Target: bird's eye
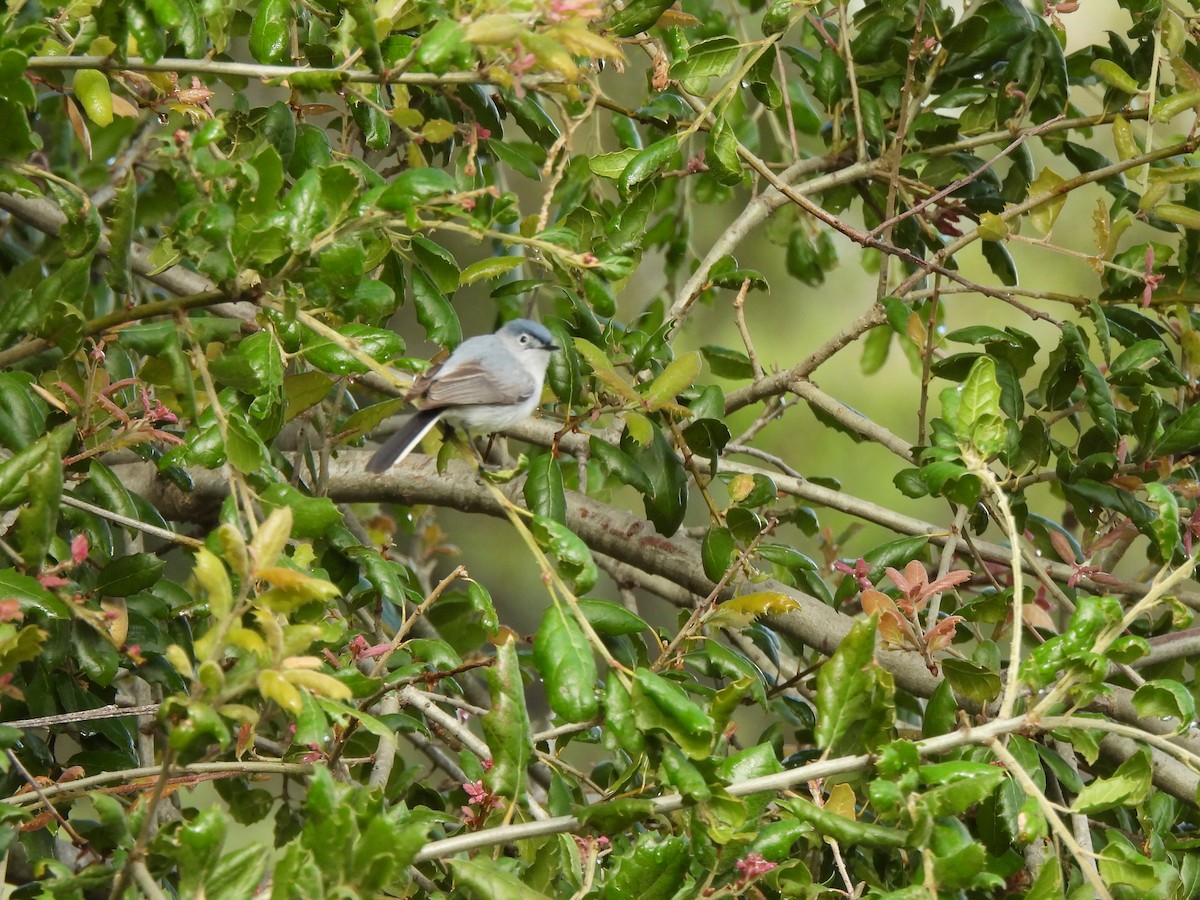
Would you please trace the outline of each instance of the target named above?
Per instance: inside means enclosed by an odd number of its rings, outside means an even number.
[[[521,335],[519,338],[519,342],[523,345],[528,343],[529,340],[528,335]]]

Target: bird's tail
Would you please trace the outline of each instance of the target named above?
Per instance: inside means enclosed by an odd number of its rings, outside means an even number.
[[[384,442],[367,463],[366,470],[373,473],[383,473],[396,463],[404,459],[443,415],[444,409],[428,409],[419,411],[406,422]]]

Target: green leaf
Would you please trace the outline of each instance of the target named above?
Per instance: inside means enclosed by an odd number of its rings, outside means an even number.
[[[392,211],[407,211],[432,199],[457,192],[457,185],[452,175],[440,168],[423,167],[404,170],[400,173],[375,200],[376,205],[381,209]]]
[[[66,619],[71,617],[71,611],[67,604],[42,586],[35,578],[19,573],[14,568],[0,569],[0,593],[3,597],[16,599],[23,613],[27,615],[32,612],[54,619]]]
[[[769,47],[758,59],[753,65],[748,76],[752,93],[767,109],[773,110],[781,106],[784,100],[783,91],[775,80],[775,76],[777,69],[777,50],[773,47]],[[788,3],[789,11],[792,4]]]
[[[644,494],[653,493],[653,486],[644,471],[629,454],[593,435],[589,439],[589,451],[591,456],[600,466],[606,474],[616,476],[619,480]]]
[[[1185,452],[1194,451],[1200,448],[1200,405],[1193,404],[1189,406],[1169,425],[1165,428],[1162,436],[1154,445],[1155,455],[1166,456],[1178,455]]]
[[[1080,368],[1088,406],[1098,426],[1109,441],[1115,444],[1119,437],[1115,410],[1107,381],[1089,356],[1081,334],[1073,322],[1063,323],[1063,344],[1074,357]]]
[[[73,87],[76,99],[90,120],[101,127],[110,125],[113,120],[113,113],[111,89],[107,76],[100,71],[89,69],[82,69],[76,72]]]
[[[812,76],[813,92],[817,100],[830,110],[841,100],[847,81],[846,64],[836,49],[827,46],[823,48],[815,71]]]
[[[706,144],[705,162],[711,174],[722,184],[732,186],[742,182],[743,175],[736,136],[724,118],[720,118],[709,133]]]
[[[1150,792],[1152,770],[1148,751],[1143,750],[1123,762],[1110,778],[1096,778],[1080,791],[1071,807],[1074,812],[1090,815],[1118,807],[1141,804]]]
[[[126,556],[116,557],[102,569],[97,578],[94,590],[99,596],[126,597],[143,590],[150,588],[157,583],[165,567],[165,561],[153,554],[144,552]]]
[[[685,79],[726,75],[731,70],[740,53],[738,41],[728,36],[719,36],[698,43],[687,49],[686,56],[671,66],[670,73],[673,79],[681,81]]]
[[[222,856],[203,886],[200,894],[218,900],[231,900],[235,898],[252,896],[260,884],[268,864],[267,847],[252,843],[234,849]]]
[[[524,691],[519,662],[512,637],[503,638],[496,648],[496,664],[486,671],[491,697],[491,709],[480,719],[485,739],[492,754],[493,767],[487,772],[487,782],[498,795],[514,799],[520,797],[525,781],[525,769],[532,754],[532,732],[525,704]]]
[[[876,714],[872,670],[876,668],[874,657],[876,622],[873,618],[856,622],[833,654],[819,670],[817,684],[817,724],[814,734],[817,744],[831,753],[853,752],[852,748],[863,747],[862,725],[867,718]]]
[[[342,336],[353,343],[359,351],[378,362],[388,362],[404,354],[405,345],[402,338],[393,331],[354,323],[346,323],[339,330]],[[339,344],[314,334],[305,341],[304,354],[308,361],[318,369],[338,375],[365,373],[369,368]]]
[[[989,702],[999,695],[1002,685],[1000,675],[968,660],[953,658],[948,658],[941,661],[946,678],[950,685],[958,696],[983,703]]]
[[[109,284],[117,294],[123,294],[129,291],[132,278],[130,263],[130,253],[135,222],[137,195],[137,180],[131,173],[117,190],[113,217],[109,221],[109,250],[106,277]]]
[[[106,686],[111,684],[119,668],[119,654],[107,636],[81,621],[77,621],[73,630],[74,638],[72,645],[75,658],[88,679],[95,685]]]
[[[996,377],[996,369],[994,360],[987,356],[982,356],[977,359],[961,389],[959,405],[954,429],[960,438],[969,439],[977,422],[984,416],[1001,417],[1002,413],[1000,405],[1001,389]]]
[[[919,773],[922,784],[933,787],[926,791],[919,801],[935,819],[958,815],[991,796],[1007,776],[1003,769],[986,763],[962,760],[919,767]]]
[[[603,25],[606,30],[620,37],[630,37],[646,30],[653,26],[664,12],[672,5],[673,0],[634,0],[613,14]]]
[[[263,64],[283,64],[289,61],[289,49],[291,33],[291,26],[294,16],[290,0],[263,0],[256,11],[251,24],[249,39],[249,49],[254,59]]]
[[[606,679],[604,703],[604,716],[606,728],[605,741],[606,746],[619,748],[635,757],[645,751],[645,737],[637,723],[631,694],[619,677],[611,675]]]
[[[192,821],[185,821],[176,833],[177,851],[181,877],[180,890],[184,896],[196,896],[204,894],[204,887],[220,856],[226,835],[227,826],[223,812],[215,807],[204,808]]]
[[[639,668],[635,673],[635,685],[654,705],[659,712],[687,734],[708,739],[713,737],[714,724],[711,716],[692,700],[678,684],[644,668]]]
[[[437,19],[434,24],[419,40],[416,58],[421,65],[437,72],[445,71],[453,59],[466,44],[464,28],[454,18]]]
[[[529,530],[543,549],[554,555],[560,575],[564,578],[576,593],[585,593],[595,585],[598,575],[594,560],[586,544],[561,522],[543,515],[535,515]]]
[[[741,352],[714,345],[704,345],[700,350],[712,374],[718,377],[739,380],[753,378],[753,367],[748,356]]]
[[[489,592],[480,584],[470,579],[467,584],[467,595],[475,621],[489,634],[497,631],[499,627],[498,617]]]
[[[381,85],[376,85],[364,92],[369,101],[352,102],[350,106],[353,119],[361,130],[363,145],[369,149],[378,150],[386,149],[391,139],[391,122],[386,113],[380,107],[387,102]]]
[[[353,33],[354,40],[358,47],[362,49],[364,57],[372,72],[378,74],[383,71],[383,61],[376,28],[374,6],[367,0],[339,0],[351,15],[354,22]]]
[[[981,241],[981,251],[990,268],[1002,284],[1006,286],[1014,286],[1018,284],[1018,275],[1015,263],[1005,244],[993,241]]]
[[[1032,199],[1046,195],[1047,199],[1032,209],[1029,215],[1034,228],[1046,236],[1050,233],[1066,201],[1066,195],[1058,190],[1065,180],[1048,167],[1043,169],[1029,186],[1028,197]]]
[[[553,454],[546,452],[534,457],[529,466],[528,474],[523,488],[523,492],[527,507],[537,515],[552,519],[565,526],[567,508],[562,471]]]
[[[418,323],[426,330],[428,339],[432,342],[452,347],[462,342],[462,330],[457,314],[446,296],[438,288],[431,277],[422,268],[413,265],[410,280]]]
[[[549,900],[545,894],[535,891],[496,861],[483,857],[471,859],[448,859],[447,863],[455,879],[455,887],[476,900]]]
[[[649,625],[639,616],[620,605],[609,601],[589,598],[580,598],[577,602],[580,610],[596,632],[601,635],[614,637],[640,633],[648,629]]]
[[[674,359],[651,384],[644,395],[647,406],[651,411],[655,411],[675,401],[676,396],[693,385],[703,366],[701,354],[696,350],[681,355]]]
[[[636,154],[621,173],[619,184],[622,194],[628,196],[635,187],[659,172],[663,168],[675,157],[679,149],[679,139],[673,135],[658,141]]]
[[[693,801],[701,801],[711,799],[712,792],[699,769],[676,747],[669,745],[663,749],[662,768],[666,783],[674,787],[677,792]]]
[[[929,542],[929,537],[924,535],[905,538],[901,538],[881,544],[866,552],[863,556],[864,560],[882,575],[882,569],[889,567],[900,569],[907,563],[917,558],[924,550]]]
[[[817,806],[807,799],[780,801],[779,805],[796,815],[800,820],[809,824],[821,835],[836,840],[844,845],[894,850],[907,846],[909,841],[908,832],[902,830],[854,820]]]
[[[686,509],[688,479],[682,464],[660,428],[651,425],[651,439],[648,446],[640,451],[639,460],[641,467],[650,480],[653,489],[652,493],[642,495],[646,514],[659,532],[668,537],[674,534],[682,524]],[[635,442],[628,430],[622,437],[622,450],[628,454],[639,453],[633,446]],[[633,418],[630,414],[627,418],[627,424],[632,427]]]
[[[41,457],[26,473],[24,487],[29,491],[29,502],[18,514],[16,528],[17,543],[27,570],[38,571],[43,567],[48,550],[57,530],[64,483],[62,460],[52,445],[39,442],[34,446],[42,448]]]
[[[446,248],[418,234],[412,237],[412,250],[419,267],[430,276],[438,290],[451,296],[458,287],[461,273],[454,255]]]
[[[683,835],[658,835],[651,832],[639,833],[632,848],[607,861],[611,870],[605,884],[602,900],[622,900],[627,897],[642,900],[670,900],[677,895],[685,881],[685,875],[692,859],[691,842]],[[629,824],[612,823],[617,827],[605,828],[593,822],[606,834],[619,834],[629,829]]]
[[[516,256],[497,256],[476,261],[462,270],[459,279],[459,286],[466,286],[481,280],[489,280],[502,276],[523,265],[528,261],[524,257]]]
[[[630,163],[641,151],[637,148],[627,148],[619,151],[595,155],[589,158],[589,167],[593,173],[601,177],[613,179],[620,177]]]
[[[541,177],[541,167],[545,162],[546,154],[542,147],[526,142],[507,142],[492,138],[485,144],[495,155],[500,162],[522,175],[537,182]]]
[[[589,721],[598,714],[598,706],[596,690],[597,672],[591,648],[579,625],[559,605],[550,605],[543,616],[534,645],[534,660],[543,679],[551,708],[562,721],[573,723]]]
[[[1155,513],[1155,517],[1150,521],[1148,526],[1159,553],[1164,562],[1169,562],[1181,543],[1180,524],[1180,512],[1178,502],[1173,492],[1161,482],[1151,482],[1145,485],[1149,502]]]
[[[1140,685],[1133,695],[1132,702],[1139,716],[1144,718],[1167,719],[1175,719],[1178,723],[1177,728],[1181,730],[1187,728],[1194,719],[1195,701],[1190,691],[1180,682],[1169,679],[1156,679]]]
[[[738,547],[730,529],[722,526],[710,526],[703,537],[701,545],[701,557],[705,576],[712,582],[717,583],[723,578],[737,557]]]
[[[265,512],[285,506],[292,511],[292,536],[301,539],[312,539],[324,536],[331,527],[342,522],[342,513],[329,497],[311,497],[289,484],[277,483],[269,486],[259,494]]]

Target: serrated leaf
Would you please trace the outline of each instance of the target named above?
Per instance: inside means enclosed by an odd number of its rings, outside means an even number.
[[[766,591],[746,594],[720,604],[714,614],[708,621],[712,624],[741,630],[746,628],[760,617],[766,615],[781,615],[799,608],[799,601],[789,595],[773,591]]]
[[[1142,804],[1151,789],[1152,771],[1148,752],[1144,750],[1132,756],[1120,765],[1111,777],[1095,779],[1081,790],[1071,807],[1073,811],[1089,815],[1122,806]]]
[[[1133,707],[1142,718],[1171,719],[1176,721],[1178,730],[1187,729],[1195,716],[1195,699],[1185,685],[1172,679],[1154,679],[1139,686],[1132,698]]]

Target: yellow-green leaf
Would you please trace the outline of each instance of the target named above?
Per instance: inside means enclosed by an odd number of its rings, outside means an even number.
[[[432,143],[439,143],[447,140],[454,136],[457,130],[454,124],[444,119],[437,118],[426,121],[422,129],[422,138]]]
[[[1157,122],[1168,122],[1177,115],[1200,104],[1200,90],[1190,90],[1175,94],[1160,101],[1153,108],[1153,120]]]
[[[1008,236],[1010,230],[1008,224],[998,215],[994,213],[983,213],[980,217],[980,222],[977,229],[980,239],[987,241],[1002,241]]]
[[[197,549],[193,574],[197,582],[205,593],[211,614],[215,619],[220,619],[229,614],[232,608],[232,589],[227,570],[221,560],[204,547]]]
[[[274,564],[283,550],[290,535],[292,523],[292,513],[290,507],[282,506],[272,511],[267,520],[261,524],[250,545],[250,552],[256,566],[266,567]]]
[[[573,20],[548,29],[547,34],[561,43],[572,53],[579,56],[617,61],[623,59],[623,54],[617,45],[608,39],[589,30],[581,20]]]
[[[645,402],[650,410],[657,410],[674,401],[675,397],[694,383],[702,368],[703,362],[701,354],[696,350],[681,355],[671,362],[650,386],[645,395]]]
[[[1167,203],[1158,205],[1153,208],[1153,214],[1167,221],[1192,229],[1200,229],[1200,211],[1178,204]]]
[[[256,680],[259,691],[265,699],[272,701],[292,715],[298,715],[302,707],[302,700],[300,692],[289,680],[275,670],[269,669],[259,672]]]
[[[329,675],[319,672],[292,669],[284,671],[282,675],[288,681],[313,693],[336,700],[349,700],[352,696],[352,691],[347,685]]]
[[[77,72],[74,81],[74,91],[76,97],[89,119],[99,126],[108,126],[113,120],[112,96],[108,79],[102,72],[90,69],[82,69]]]
[[[762,615],[778,615],[797,609],[800,603],[794,598],[779,592],[766,591],[747,594],[722,603],[708,621],[711,624],[738,629],[746,628]]]
[[[460,288],[481,280],[489,280],[507,273],[527,262],[524,257],[516,256],[500,256],[480,260],[467,266],[460,274],[459,281]]]
[[[1095,59],[1090,66],[1090,70],[1108,84],[1125,93],[1136,94],[1141,92],[1141,86],[1135,79],[1113,60],[1107,59]]]
[[[638,412],[630,411],[625,414],[626,429],[633,440],[640,446],[644,447],[648,446],[653,438],[653,427],[648,418]]]
[[[1046,195],[1050,195],[1044,202],[1040,203],[1031,210],[1030,217],[1034,227],[1043,234],[1049,234],[1066,200],[1066,195],[1057,193],[1058,188],[1064,183],[1064,179],[1048,167],[1042,170],[1034,181],[1030,183],[1028,195],[1031,199]]]
[[[289,592],[303,595],[311,600],[331,598],[340,595],[340,589],[332,583],[293,569],[281,567],[266,567],[258,571],[257,576],[273,587]]]
[[[475,45],[490,45],[510,43],[526,29],[516,17],[506,14],[491,14],[482,16],[466,26],[464,36],[466,42]]]
[[[642,398],[628,381],[623,378],[615,369],[603,351],[598,347],[585,339],[577,337],[573,339],[576,350],[592,369],[595,376],[607,387],[623,399],[630,402],[641,402]]]

